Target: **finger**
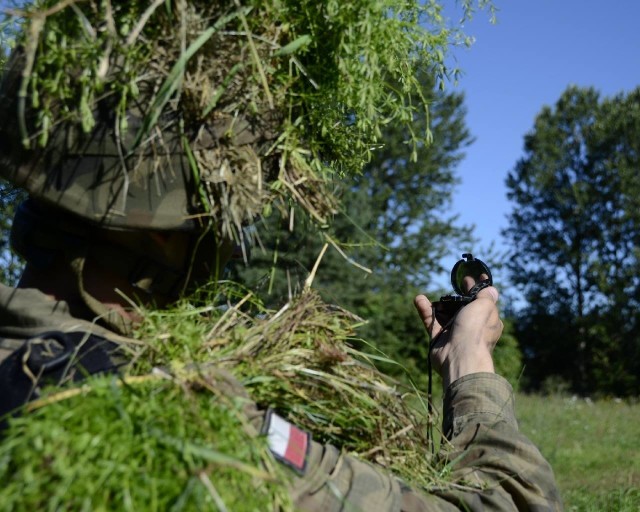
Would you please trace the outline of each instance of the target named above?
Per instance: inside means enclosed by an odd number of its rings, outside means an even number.
[[[417,295],[414,300],[414,304],[416,308],[421,319],[426,323],[426,319],[431,319],[433,314],[433,308],[431,303],[427,297],[423,295]]]
[[[466,276],[463,278],[462,285],[462,289],[465,294],[469,292],[473,287],[476,283],[474,278],[470,276]]]
[[[414,302],[416,309],[426,328],[430,334],[433,334],[432,330],[437,326],[439,328],[439,323],[435,320],[433,306],[427,297],[423,295],[419,295],[415,297]]]

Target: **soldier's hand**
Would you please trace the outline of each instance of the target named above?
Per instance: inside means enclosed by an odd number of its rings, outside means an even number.
[[[433,348],[431,356],[434,367],[442,376],[445,387],[459,378],[472,373],[483,372],[494,372],[492,352],[502,332],[503,324],[499,317],[498,310],[496,304],[499,295],[495,287],[489,287],[480,291],[476,299],[458,312],[450,326],[442,333],[443,327],[436,320],[431,302],[423,295],[418,295],[413,302],[429,334],[433,338],[439,336]]]

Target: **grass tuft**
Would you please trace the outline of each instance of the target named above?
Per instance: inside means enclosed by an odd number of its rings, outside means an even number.
[[[278,311],[266,312],[257,304],[246,301],[245,308],[230,307],[222,312],[214,307],[204,312],[185,304],[179,313],[164,314],[152,311],[145,313],[145,323],[139,331],[139,339],[154,340],[138,347],[138,371],[147,372],[151,366],[183,367],[191,362],[214,363],[230,371],[243,383],[252,399],[262,407],[273,406],[296,424],[312,433],[315,440],[331,443],[344,450],[391,469],[400,476],[420,487],[430,487],[438,478],[426,436],[426,415],[423,398],[414,390],[409,390],[378,371],[369,356],[354,349],[350,343],[361,320],[345,310],[324,303],[315,292],[309,291],[302,294]],[[260,312],[257,316],[248,312],[251,307]]]
[[[125,385],[115,377],[91,378],[81,392],[62,400],[49,403],[13,421],[7,436],[0,445],[0,500],[5,510],[219,510],[218,504],[223,502],[228,510],[275,510],[292,508],[285,487],[286,477],[270,460],[264,439],[251,436],[251,427],[243,416],[241,403],[213,390],[203,393],[198,390],[202,385],[201,379],[173,381],[149,379]]]

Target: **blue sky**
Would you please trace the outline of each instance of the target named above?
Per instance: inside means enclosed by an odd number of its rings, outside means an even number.
[[[471,49],[453,48],[453,62],[465,72],[456,85],[449,84],[448,89],[465,92],[468,113],[467,122],[476,142],[466,150],[467,156],[458,169],[458,175],[462,182],[454,198],[453,210],[460,214],[461,223],[475,225],[475,235],[482,240],[474,250],[480,254],[493,241],[497,250],[507,249],[499,231],[507,225],[506,216],[513,206],[506,199],[505,177],[523,153],[523,136],[532,128],[535,116],[544,105],[553,105],[569,84],[596,87],[604,97],[640,87],[640,0],[611,0],[607,2],[591,0],[493,0],[498,9],[496,24],[491,24],[487,13],[481,12],[465,25],[465,32],[476,39]],[[460,255],[452,255],[449,263],[453,264]]]

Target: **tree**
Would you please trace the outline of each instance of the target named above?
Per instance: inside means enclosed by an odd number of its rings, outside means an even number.
[[[526,357],[529,376],[537,386],[549,375],[560,376],[570,381],[576,391],[589,392],[597,390],[621,394],[640,391],[637,371],[637,365],[628,356],[640,353],[640,338],[637,333],[640,280],[640,224],[639,211],[640,183],[637,172],[640,155],[640,89],[603,100],[593,88],[568,87],[554,107],[545,107],[537,117],[533,129],[525,138],[525,155],[507,176],[508,197],[515,203],[505,234],[514,248],[509,266],[511,279],[520,287],[528,304],[520,313],[516,329]]]

